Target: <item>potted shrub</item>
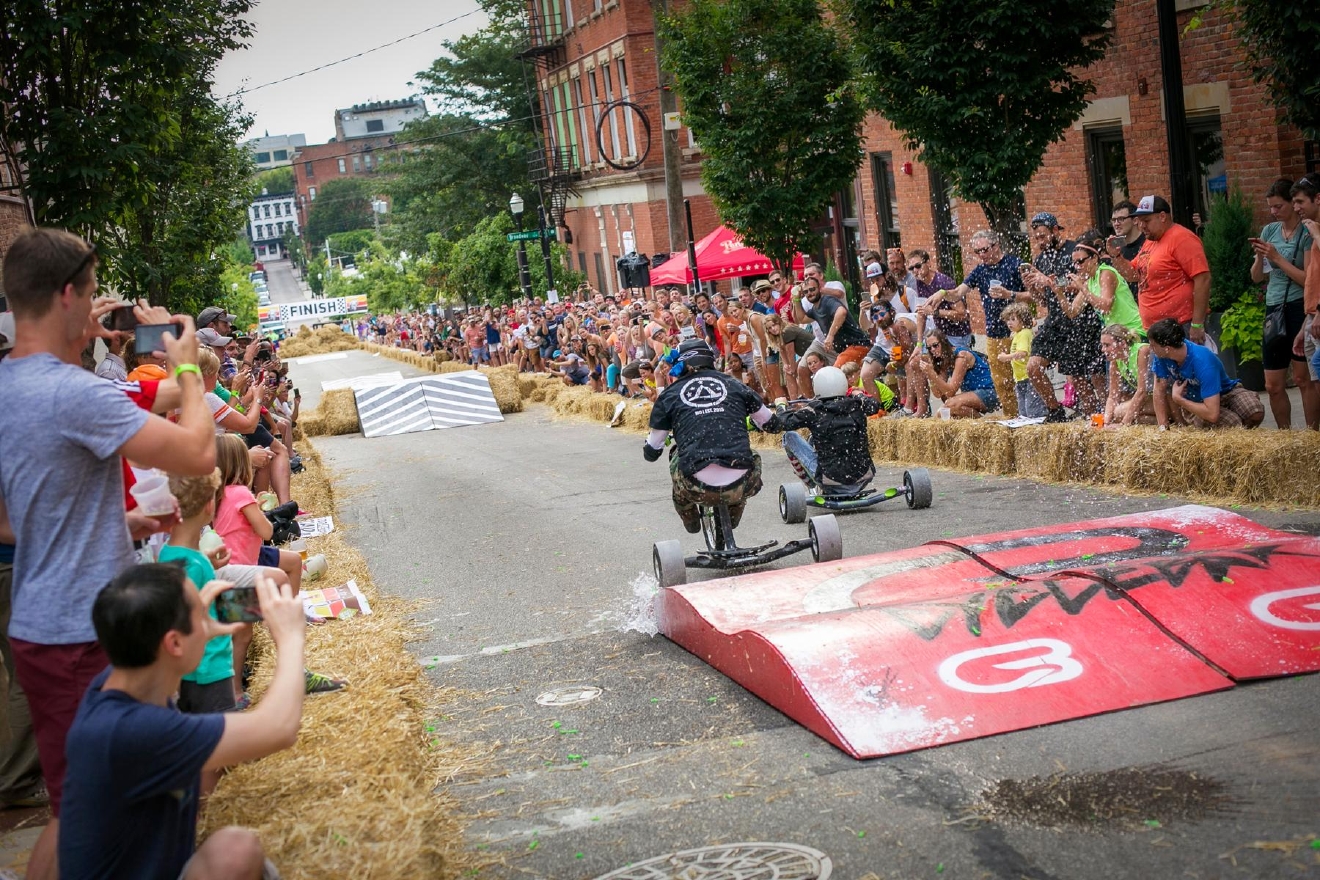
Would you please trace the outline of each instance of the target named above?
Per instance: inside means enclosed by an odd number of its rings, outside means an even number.
[[[1227,196],[1212,195],[1207,210],[1208,217],[1202,240],[1211,272],[1211,288],[1207,331],[1220,341],[1221,357],[1231,377],[1236,375],[1236,364],[1252,359],[1242,356],[1230,343],[1223,341],[1222,314],[1241,300],[1244,295],[1257,289],[1249,274],[1254,257],[1249,239],[1256,234],[1253,212],[1242,190],[1234,184]]]
[[[1219,342],[1221,349],[1230,348],[1236,352],[1237,364],[1237,377],[1245,387],[1252,391],[1261,392],[1264,388],[1262,336],[1266,309],[1262,299],[1255,289],[1243,292],[1235,302],[1225,310],[1221,316]]]

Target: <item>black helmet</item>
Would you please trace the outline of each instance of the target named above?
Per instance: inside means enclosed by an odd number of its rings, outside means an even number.
[[[715,361],[715,352],[708,343],[699,339],[690,339],[682,343],[678,350],[677,362],[686,369],[696,370],[713,368]]]

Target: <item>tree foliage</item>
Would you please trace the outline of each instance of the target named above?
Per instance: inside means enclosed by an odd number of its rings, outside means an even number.
[[[499,212],[481,221],[473,232],[453,244],[440,268],[441,289],[449,300],[472,304],[484,302],[505,303],[522,295],[517,269],[516,246],[509,243],[505,237],[513,230],[513,221],[507,212]],[[551,246],[556,290],[567,291],[575,288],[585,279],[581,273],[564,267],[566,250],[557,243]],[[527,249],[533,295],[546,297],[548,286],[539,244],[532,241]]]
[[[780,267],[787,267],[836,192],[851,183],[860,160],[860,127],[865,112],[850,86],[853,70],[836,34],[825,24],[816,0],[695,0],[685,12],[660,23],[665,46],[664,65],[674,76],[683,102],[684,118],[703,150],[702,179],[723,220]]]
[[[305,239],[314,248],[321,247],[328,235],[372,227],[374,219],[371,203],[379,182],[373,178],[347,177],[331,180],[321,187],[314,202],[310,203],[306,227],[303,231]]]
[[[261,193],[264,188],[271,195],[291,193],[295,192],[295,180],[292,168],[287,166],[262,171],[257,174],[254,183],[254,195]]]
[[[1241,43],[1247,54],[1253,77],[1267,86],[1273,102],[1282,111],[1285,120],[1301,129],[1308,139],[1320,139],[1320,55],[1314,50],[1320,38],[1320,22],[1306,5],[1286,0],[1232,0],[1241,29]]]
[[[252,0],[184,0],[156,5],[105,0],[71,0],[55,4],[18,0],[0,0],[0,140],[20,157],[24,172],[21,183],[39,224],[68,228],[95,241],[101,252],[104,282],[124,293],[182,309],[199,300],[221,295],[222,262],[211,258],[241,228],[251,172],[250,160],[235,144],[247,124],[238,105],[217,100],[209,94],[214,65],[225,52],[243,47],[253,31],[245,18]]]
[[[1045,152],[1083,113],[1094,85],[1081,75],[1085,68],[1103,57],[1111,37],[1104,25],[1113,16],[1114,0],[995,0],[956,6],[942,0],[837,0],[843,20],[849,24],[863,86],[871,106],[899,130],[923,161],[944,173],[960,197],[980,204],[994,229],[1019,235],[1025,212],[1022,190],[1043,162]]]

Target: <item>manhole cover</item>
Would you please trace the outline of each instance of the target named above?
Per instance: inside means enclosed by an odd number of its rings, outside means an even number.
[[[661,856],[603,875],[595,880],[825,880],[832,874],[832,863],[824,853],[806,847],[784,843],[739,843],[688,850]]]
[[[602,689],[594,686],[569,686],[550,690],[539,695],[535,700],[539,705],[560,707],[578,705],[598,698],[602,693]]]

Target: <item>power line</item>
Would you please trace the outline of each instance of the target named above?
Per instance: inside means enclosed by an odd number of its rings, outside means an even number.
[[[457,22],[484,10],[479,7],[463,14],[383,44],[325,64],[289,75],[279,79],[248,88],[241,89],[230,94],[229,97],[239,96],[296,79],[359,58],[417,37],[437,29]]]

